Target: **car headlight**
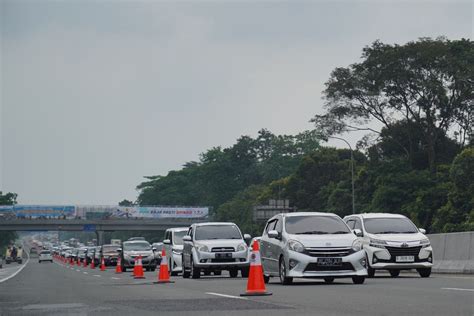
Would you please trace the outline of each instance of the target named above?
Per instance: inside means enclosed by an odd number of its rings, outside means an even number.
[[[205,245],[197,245],[195,246],[198,251],[201,252],[209,252],[209,248]]]
[[[299,242],[295,240],[289,240],[288,243],[289,249],[293,251],[301,253],[304,252],[304,246]]]
[[[362,244],[360,240],[355,240],[352,245],[352,250],[356,252],[361,250],[362,248]]]
[[[243,251],[247,250],[247,247],[245,243],[242,243],[238,245],[237,250],[238,251]]]
[[[420,241],[420,246],[421,244],[422,248],[425,248],[430,246],[430,242],[429,239],[424,239]]]
[[[371,247],[375,247],[385,249],[385,246],[388,244],[383,240],[374,239],[370,238],[370,245]]]

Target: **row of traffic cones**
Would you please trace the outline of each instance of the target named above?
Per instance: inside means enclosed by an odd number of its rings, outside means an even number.
[[[263,275],[263,271],[259,249],[259,242],[254,240],[253,249],[250,258],[250,266],[246,292],[240,295],[243,296],[257,296],[272,295],[272,293],[266,291],[266,289]],[[154,284],[175,283],[170,280],[170,276],[168,266],[168,262],[164,248],[162,251],[162,258],[158,275],[158,281]],[[136,279],[145,279],[142,262],[142,257],[138,256],[134,262],[133,277]],[[118,274],[122,273],[122,265],[121,258],[119,256],[115,271]],[[100,264],[100,270],[104,271],[106,270],[104,258],[102,256]],[[90,265],[90,269],[95,269],[94,259]],[[71,266],[74,266],[74,261],[70,257],[69,262]],[[84,260],[83,268],[87,268],[87,260]],[[67,264],[67,259],[62,258],[62,261]],[[77,258],[77,265],[80,266],[80,262]]]

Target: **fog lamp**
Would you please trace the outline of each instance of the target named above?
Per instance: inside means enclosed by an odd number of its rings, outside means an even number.
[[[290,270],[294,268],[298,263],[299,262],[293,259],[290,259],[289,262],[289,266]]]

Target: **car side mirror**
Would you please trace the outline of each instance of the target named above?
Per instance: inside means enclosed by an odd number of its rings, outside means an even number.
[[[123,252],[122,251],[121,247],[120,249],[119,247],[116,251],[119,253]]]
[[[153,247],[152,250],[154,252],[158,251],[157,250],[157,248]]]
[[[279,235],[279,233],[275,230],[270,230],[268,233],[269,238],[273,238],[278,239]]]
[[[419,232],[423,234],[426,234],[426,230],[422,228],[418,228]]]
[[[354,229],[353,232],[357,237],[362,237],[364,236],[363,232],[359,229]]]
[[[170,239],[165,239],[164,241],[163,239],[163,244],[170,245],[171,243]],[[184,241],[184,238],[183,239]]]
[[[244,237],[243,237],[246,242],[247,240],[247,242],[251,240],[251,238],[252,238],[250,234],[244,234]]]
[[[191,236],[187,235],[186,234],[183,238],[183,241],[187,242],[191,242],[192,240]]]

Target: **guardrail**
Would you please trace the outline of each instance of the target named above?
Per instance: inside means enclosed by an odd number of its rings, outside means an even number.
[[[434,261],[433,272],[444,273],[457,273],[474,274],[474,232],[462,232],[458,233],[434,234],[428,235],[433,249]]]

